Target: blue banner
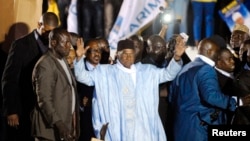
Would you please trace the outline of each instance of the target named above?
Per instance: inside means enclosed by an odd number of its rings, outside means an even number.
[[[224,21],[225,21],[231,32],[232,32],[233,28],[236,23],[240,24],[244,24],[245,25],[250,29],[250,14],[249,12],[243,3],[240,3],[235,0],[234,0],[225,7],[219,11],[219,14]]]

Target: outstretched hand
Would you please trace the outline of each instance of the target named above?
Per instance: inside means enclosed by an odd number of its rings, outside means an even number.
[[[77,47],[76,52],[77,60],[80,60],[82,57],[83,56],[85,55],[89,47],[87,46],[88,47],[84,48],[84,43],[83,38],[78,38],[76,43]]]
[[[182,58],[181,57],[185,51],[187,47],[186,44],[187,43],[183,40],[182,40],[178,42],[176,42],[174,53],[174,58],[177,62],[178,61]]]

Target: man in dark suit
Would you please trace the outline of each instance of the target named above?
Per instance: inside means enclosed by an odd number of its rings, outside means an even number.
[[[235,90],[234,81],[234,77],[233,72],[235,68],[235,64],[233,55],[228,48],[221,48],[218,54],[218,59],[216,62],[215,67],[218,79],[219,85],[221,89],[221,90],[225,95],[232,96],[236,96],[237,94],[237,92]],[[231,122],[234,112],[228,111],[223,111],[219,109],[217,109],[214,114],[217,116],[221,115],[219,114],[225,114],[226,112],[226,116],[224,116],[228,118],[222,118],[223,125],[224,124],[231,124]],[[216,118],[215,116],[214,118]]]
[[[243,54],[246,53],[246,63],[241,70],[237,75],[235,81],[234,80],[236,88],[237,92],[238,95],[237,96],[241,98],[244,103],[244,101],[247,103],[250,99],[250,66],[250,53],[249,55],[250,49],[250,40],[246,40],[242,45],[240,48],[239,53],[239,59],[242,60],[243,60]],[[250,104],[246,104],[244,105],[243,103],[243,106],[239,106],[236,111],[233,119],[232,124],[245,124],[249,125],[250,123]]]
[[[2,79],[3,106],[3,113],[6,118],[6,124],[8,124],[6,131],[7,137],[6,141],[14,141],[19,140],[32,141],[34,140],[31,135],[31,127],[30,114],[34,106],[35,100],[35,95],[33,91],[31,77],[33,68],[35,64],[42,54],[47,51],[48,45],[48,33],[53,29],[58,26],[58,18],[54,13],[48,12],[49,13],[44,13],[41,17],[37,27],[34,31],[27,35],[13,42],[7,60],[3,74]]]
[[[213,36],[209,38],[212,39],[218,46],[219,44],[220,50],[218,51],[218,55],[217,60],[215,63],[215,67],[218,78],[219,85],[223,93],[230,96],[234,96],[236,95],[233,84],[234,75],[233,73],[235,69],[235,65],[234,56],[230,49],[227,48],[227,46],[226,42],[221,36],[217,35],[213,35]]]

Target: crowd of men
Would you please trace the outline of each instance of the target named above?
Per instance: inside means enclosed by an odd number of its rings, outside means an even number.
[[[30,33],[14,41],[7,55],[1,81],[2,93],[1,122],[0,138],[5,141],[15,141],[19,140],[32,141],[88,141],[94,138],[109,141],[167,141],[194,141],[208,140],[208,125],[246,125],[250,123],[249,109],[250,101],[250,86],[248,82],[250,66],[250,38],[248,26],[236,24],[231,35],[230,43],[228,45],[222,36],[216,35],[202,39],[198,44],[198,54],[194,60],[190,59],[185,52],[187,45],[187,36],[183,34],[174,34],[167,42],[161,34],[154,34],[145,39],[139,35],[134,35],[118,42],[115,58],[110,57],[110,49],[107,39],[98,37],[89,39],[85,41],[83,36],[71,33],[60,27],[58,18],[53,12],[45,12],[41,17],[36,28]]]

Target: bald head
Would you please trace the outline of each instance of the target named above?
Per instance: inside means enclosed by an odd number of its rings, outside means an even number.
[[[134,40],[140,42],[144,43],[143,42],[143,37],[140,35],[135,35],[137,34],[133,35],[129,38],[134,41]]]
[[[43,14],[39,22],[44,24],[45,25],[52,26],[53,27],[57,27],[59,25],[59,21],[57,15],[52,12],[47,12]]]
[[[156,34],[154,35],[152,35],[148,38],[147,43],[148,47],[147,48],[146,47],[147,53],[150,57],[152,59],[156,62],[160,63],[161,64],[165,59],[167,50],[166,47],[166,43],[164,39],[160,36]]]
[[[165,41],[161,36],[157,35],[152,35],[148,38],[147,43],[149,47],[152,46],[156,46],[158,44],[164,45],[165,47],[166,43]]]
[[[57,25],[59,24],[57,16],[53,13],[51,12],[47,12],[43,14],[40,19],[38,23],[37,31],[39,35],[39,37],[43,43],[44,45],[48,45],[49,40],[48,37],[49,34],[51,30],[52,30],[59,26]]]
[[[205,56],[209,58],[214,61],[216,61],[217,60],[218,52],[220,48],[219,47],[215,42],[208,38],[203,39],[199,44],[198,47],[198,54]]]

